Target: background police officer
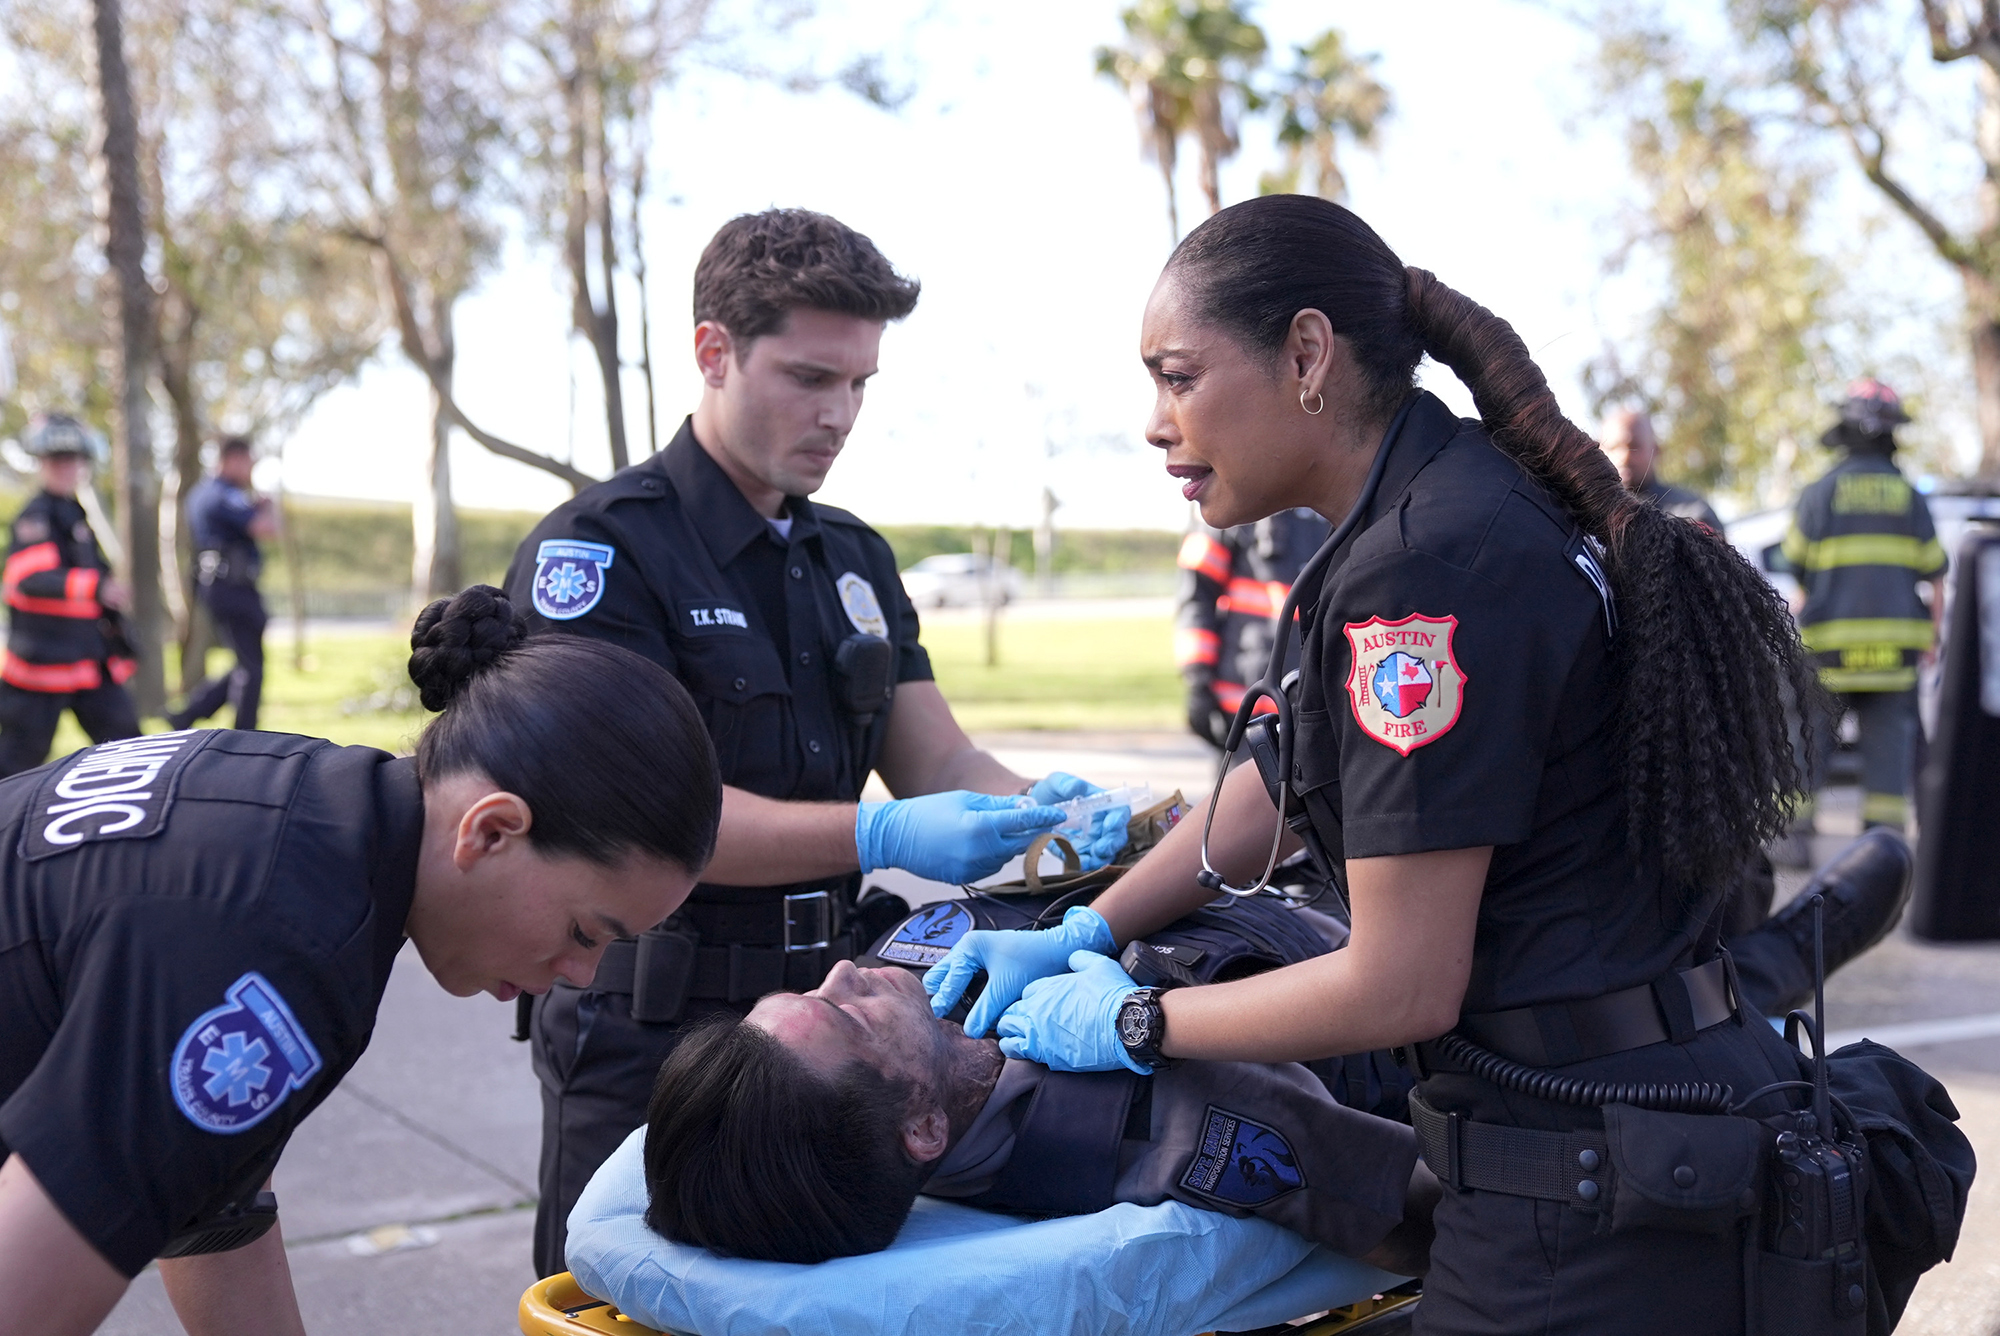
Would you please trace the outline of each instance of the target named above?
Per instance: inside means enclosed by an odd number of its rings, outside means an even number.
[[[1673,515],[1700,522],[1719,534],[1724,531],[1722,523],[1705,498],[1690,490],[1662,481],[1656,472],[1661,446],[1647,414],[1631,409],[1620,409],[1608,414],[1599,441],[1600,447],[1618,470],[1627,488]]]
[[[71,709],[85,732],[96,742],[135,736],[141,731],[134,705],[123,686],[137,666],[124,636],[119,613],[129,603],[124,586],[114,578],[77,496],[94,438],[87,428],[73,417],[53,413],[32,422],[22,445],[38,461],[42,487],[15,519],[1,583],[9,615],[7,650],[0,664],[0,777],[38,766],[47,758],[63,709]]]
[[[1249,525],[1218,531],[1196,518],[1179,552],[1180,594],[1175,633],[1176,660],[1187,688],[1187,718],[1193,732],[1220,747],[1247,685],[1263,676],[1271,650],[1274,619],[1299,571],[1330,532],[1327,522],[1309,509],[1293,507]],[[1296,667],[1297,651],[1288,641],[1285,670]],[[1260,702],[1259,713],[1276,708]]]
[[[1854,710],[1860,727],[1864,823],[1903,827],[1919,722],[1916,697],[1918,658],[1935,644],[1947,561],[1925,501],[1894,465],[1894,427],[1910,420],[1893,389],[1865,378],[1850,385],[1837,423],[1822,436],[1823,444],[1845,451],[1843,459],[1801,493],[1782,549],[1804,593],[1797,620],[1804,643],[1818,658],[1820,679],[1844,710]],[[1839,715],[1813,711],[1812,792],[1822,784]],[[1931,582],[1930,608],[1916,592],[1919,581]]]
[[[545,1110],[535,1261],[543,1275],[563,1269],[566,1218],[585,1181],[643,1118],[656,1075],[685,1021],[726,1010],[741,1014],[765,992],[814,988],[829,969],[891,923],[855,913],[861,873],[888,866],[955,883],[988,875],[1062,817],[1055,808],[1016,805],[1031,783],[968,741],[934,682],[888,543],[851,513],[811,503],[855,423],[885,325],[913,310],[919,286],[897,274],[868,239],[823,214],[779,209],[726,223],[704,250],[694,278],[694,355],[704,384],[697,410],[660,455],[584,492],[546,518],[517,551],[507,584],[551,629],[609,639],[666,665],[691,691],[713,736],[726,788],[718,850],[702,884],[675,919],[613,948],[591,990],[560,988],[534,1005],[531,1039]],[[1050,776],[1032,787],[1044,803],[1088,790],[1073,776]],[[1123,844],[1123,808],[1095,819],[1105,845]],[[901,801],[856,803],[872,770]]]
[[[153,1259],[188,1332],[252,1331],[282,1336],[303,1331],[267,1181],[293,1129],[334,1089],[366,1047],[393,963],[407,936],[438,983],[457,996],[543,991],[558,977],[587,981],[621,926],[669,913],[691,886],[711,850],[721,801],[713,754],[691,700],[653,663],[599,642],[525,638],[525,624],[496,589],[476,587],[430,607],[418,620],[409,670],[427,708],[440,710],[409,759],[299,736],[219,730],[157,734],[105,744],[0,786],[0,1090],[0,1293],[50,1336],[90,1332]]]
[[[184,729],[216,713],[226,701],[234,705],[234,726],[239,729],[256,729],[263,676],[263,635],[269,618],[257,586],[262,559],[258,541],[276,536],[276,512],[269,499],[256,497],[250,489],[254,457],[249,439],[232,435],[219,441],[216,472],[193,488],[186,507],[195,550],[195,583],[198,595],[209,611],[219,637],[237,658],[231,672],[205,681],[192,692],[182,709],[167,715],[173,728]]]

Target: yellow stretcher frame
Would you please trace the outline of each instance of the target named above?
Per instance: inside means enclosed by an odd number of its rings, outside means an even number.
[[[608,1304],[585,1293],[567,1271],[536,1282],[524,1293],[519,1306],[519,1327],[524,1336],[662,1336],[655,1329],[645,1326]],[[1418,1293],[1403,1289],[1330,1311],[1301,1325],[1264,1329],[1273,1336],[1342,1336],[1385,1329],[1403,1318],[1418,1301]]]

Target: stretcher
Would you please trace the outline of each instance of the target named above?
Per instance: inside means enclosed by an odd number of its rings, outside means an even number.
[[[609,1303],[586,1294],[567,1271],[534,1283],[524,1294],[519,1305],[519,1327],[524,1336],[662,1336],[657,1329],[640,1324]],[[1406,1330],[1419,1298],[1414,1286],[1407,1286],[1323,1313],[1306,1321],[1265,1327],[1243,1336],[1392,1336]]]
[[[779,1332],[837,1336],[1190,1336],[1195,1332],[1229,1331],[1394,1332],[1414,1302],[1402,1279],[1329,1252],[1266,1220],[1233,1217],[1171,1201],[1147,1208],[1123,1203],[1092,1215],[1029,1221],[922,1197],[889,1250],[807,1266],[725,1258],[663,1239],[644,1225],[643,1135],[640,1128],[608,1159],[581,1196],[569,1219],[569,1274],[539,1283],[521,1301],[521,1329],[531,1336],[664,1332],[706,1336],[763,1336]],[[1285,1325],[1308,1313],[1316,1319],[1308,1328]]]

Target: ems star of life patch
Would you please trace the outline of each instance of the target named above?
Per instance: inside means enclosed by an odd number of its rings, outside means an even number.
[[[533,583],[532,602],[537,612],[552,620],[569,620],[583,616],[596,606],[603,594],[607,571],[614,563],[615,549],[608,545],[567,539],[543,541],[538,547],[536,572]]]
[[[1366,734],[1405,756],[1449,731],[1460,715],[1466,678],[1451,647],[1456,617],[1435,618],[1414,614],[1393,622],[1378,617],[1345,625],[1353,662],[1346,682],[1355,719]]]
[[[1201,1142],[1180,1184],[1184,1189],[1242,1207],[1255,1208],[1306,1185],[1296,1156],[1285,1137],[1272,1128],[1210,1104],[1207,1110]]]
[[[227,991],[225,1004],[200,1015],[185,1031],[175,1051],[168,1075],[176,1105],[198,1128],[220,1134],[237,1134],[257,1125],[322,1068],[320,1056],[275,986],[254,970],[242,975]]]
[[[843,607],[850,621],[861,634],[887,638],[888,626],[880,601],[871,583],[860,575],[850,571],[842,574],[836,583]]]

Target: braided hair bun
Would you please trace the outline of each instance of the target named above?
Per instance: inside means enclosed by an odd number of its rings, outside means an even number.
[[[499,588],[476,584],[447,599],[434,600],[418,615],[413,628],[408,672],[427,711],[443,711],[477,676],[527,639],[527,620]]]

